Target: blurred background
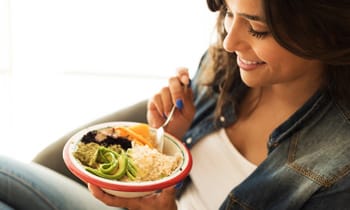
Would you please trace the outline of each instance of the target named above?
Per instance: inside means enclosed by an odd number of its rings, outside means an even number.
[[[192,77],[196,70],[200,57],[212,41],[216,15],[208,10],[205,0],[146,0],[121,1],[112,0],[0,0],[0,116],[1,140],[0,153],[25,161],[30,161],[36,153],[71,130],[107,114],[150,97],[167,83],[167,78],[175,73],[175,69],[180,66],[188,67]]]

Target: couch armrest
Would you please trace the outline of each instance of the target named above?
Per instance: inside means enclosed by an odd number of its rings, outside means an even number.
[[[147,100],[145,100],[128,107],[122,109],[93,121],[76,129],[71,131],[45,148],[40,152],[36,155],[32,161],[39,164],[49,168],[80,183],[86,185],[73,175],[66,167],[63,161],[62,154],[63,148],[68,139],[77,132],[85,127],[96,124],[105,122],[114,121],[125,121],[146,122]]]

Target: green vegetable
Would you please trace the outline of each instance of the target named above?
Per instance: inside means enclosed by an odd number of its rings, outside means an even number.
[[[119,177],[116,179],[118,179],[122,178],[125,174],[127,169],[128,161],[128,159],[124,151],[123,150],[121,154],[118,158],[118,160],[119,164],[118,169],[115,174],[115,176]]]
[[[112,174],[116,167],[118,167],[118,161],[114,155],[113,153],[109,152],[104,155],[109,161],[109,162],[102,164],[99,166],[99,169],[102,173],[107,174]]]
[[[91,147],[92,149],[90,153],[91,155],[88,160],[90,164],[86,165],[85,169],[89,172],[101,177],[114,180],[119,180],[126,176],[131,180],[135,180],[137,176],[137,169],[131,159],[128,155],[128,151],[126,152],[122,149],[109,148],[102,146],[96,147]],[[84,149],[89,150],[90,148],[85,147]]]
[[[86,167],[86,170],[100,177],[106,178],[109,179],[118,180],[122,178],[126,173],[127,169],[128,161],[127,155],[122,150],[121,154],[118,154],[118,159],[116,159],[116,155],[108,149],[106,150],[102,148],[101,151],[103,152],[98,155],[102,156],[99,158],[107,163],[100,164],[100,165],[97,169],[89,167]]]
[[[127,171],[126,173],[129,179],[131,180],[135,180],[136,178],[137,172],[136,168],[133,164],[131,159],[129,159],[127,167]]]

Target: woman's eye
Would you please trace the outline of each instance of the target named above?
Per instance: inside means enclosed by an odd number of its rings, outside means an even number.
[[[267,31],[260,31],[254,30],[252,26],[249,21],[243,18],[239,19],[245,21],[245,27],[248,27],[248,33],[254,37],[258,39],[261,39],[268,35],[270,33]],[[228,31],[231,26],[234,17],[234,13],[228,8],[225,8],[225,28]]]
[[[266,31],[264,32],[260,32],[255,30],[250,26],[248,30],[248,31],[252,36],[256,38],[261,39],[263,38],[269,34],[270,33]]]

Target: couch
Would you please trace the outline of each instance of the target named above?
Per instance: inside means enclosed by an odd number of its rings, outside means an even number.
[[[85,127],[96,124],[105,122],[116,121],[125,121],[146,122],[147,100],[144,100],[137,103],[119,110],[115,112],[102,117],[79,127],[69,132],[49,145],[36,155],[32,161],[49,168],[82,184],[85,185],[85,184],[73,175],[66,167],[63,160],[62,155],[63,148],[68,139],[74,134]]]

